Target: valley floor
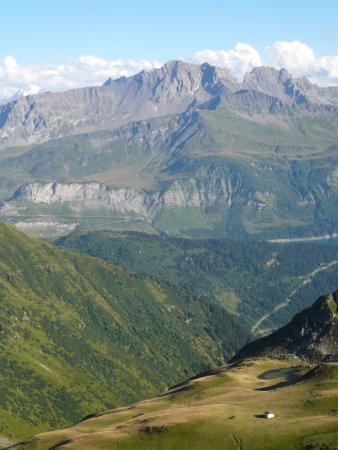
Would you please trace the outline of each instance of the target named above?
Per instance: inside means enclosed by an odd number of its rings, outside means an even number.
[[[241,363],[225,367],[171,389],[159,397],[87,419],[65,430],[41,434],[12,448],[23,450],[71,449],[92,450],[98,449],[177,450],[193,449],[204,450],[286,450],[321,449],[332,450],[338,448],[338,364],[323,364],[319,368],[311,370],[304,366],[285,361],[266,359],[246,360]],[[277,415],[273,420],[264,419],[264,410],[271,410]]]

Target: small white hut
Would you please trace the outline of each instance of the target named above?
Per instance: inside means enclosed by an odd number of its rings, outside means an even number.
[[[264,413],[265,418],[270,419],[275,418],[275,414],[272,412],[268,410],[267,409]]]

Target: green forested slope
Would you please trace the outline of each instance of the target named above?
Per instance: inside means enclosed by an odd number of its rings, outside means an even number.
[[[219,307],[206,300],[202,302],[181,290],[126,271],[97,259],[62,250],[26,236],[11,226],[0,224],[0,435],[26,437],[33,432],[68,425],[90,413],[144,398],[161,390],[167,385],[183,379],[187,376],[223,361],[248,338],[236,320]]]
[[[338,248],[313,244],[293,244],[283,245],[260,242],[223,239],[215,240],[181,239],[137,233],[116,233],[107,231],[84,232],[73,233],[59,240],[57,244],[85,253],[96,256],[124,267],[153,276],[157,279],[166,281],[201,295],[213,295],[219,303],[232,312],[239,315],[247,327],[251,327],[264,315],[271,312],[278,305],[286,301],[292,292],[295,292],[290,303],[273,314],[262,325],[263,329],[271,329],[284,324],[296,313],[312,303],[314,297],[336,290],[338,286],[338,260]],[[312,272],[320,268],[311,278]],[[326,268],[333,261],[333,265]]]

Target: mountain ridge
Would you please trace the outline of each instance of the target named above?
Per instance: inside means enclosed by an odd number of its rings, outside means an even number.
[[[47,93],[34,96],[20,97],[16,100],[0,107],[0,147],[5,148],[5,146],[40,142],[77,133],[102,129],[111,129],[133,121],[177,114],[221,96],[225,102],[231,102],[233,94],[239,94],[247,89],[269,95],[289,104],[304,105],[319,102],[322,110],[329,106],[338,107],[338,87],[320,88],[303,78],[295,79],[284,69],[278,70],[267,67],[256,68],[246,75],[242,83],[238,83],[233,77],[229,70],[213,66],[207,63],[201,65],[191,64],[180,61],[170,61],[159,69],[144,71],[130,77],[122,77],[115,80],[109,79],[101,86],[75,89],[59,93]],[[276,91],[271,89],[271,80],[277,81],[282,87]]]

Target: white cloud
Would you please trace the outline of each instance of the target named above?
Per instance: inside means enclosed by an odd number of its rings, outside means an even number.
[[[10,56],[5,57],[4,62],[4,67],[7,71],[8,70],[14,69],[18,67],[18,64],[14,57]]]
[[[161,66],[160,61],[152,61],[140,60],[136,61],[128,60],[129,61],[117,60],[110,61],[94,56],[82,56],[77,59],[70,60],[67,64],[44,64],[25,66],[20,65],[13,56],[8,55],[0,66],[0,97],[11,97],[19,91],[33,85],[40,88],[43,91],[59,91],[74,88],[102,84],[107,78],[111,77],[116,78],[122,76],[129,76],[143,70],[150,70]]]
[[[309,75],[313,81],[321,85],[338,85],[338,55],[333,55],[331,56],[326,56],[316,59],[312,73]]]
[[[91,55],[85,55],[75,59],[69,59],[65,64],[43,64],[23,66],[11,55],[5,57],[0,67],[0,97],[10,97],[20,90],[25,92],[34,86],[34,90],[49,91],[59,91],[79,87],[102,84],[109,77],[129,76],[143,70],[151,70],[161,66],[160,61],[134,60],[108,60]],[[253,46],[245,43],[237,43],[233,49],[223,49],[219,50],[205,49],[196,52],[191,59],[195,63],[209,62],[211,64],[229,68],[238,79],[242,79],[243,75],[254,67],[262,65],[271,65],[277,68],[284,67],[296,77],[306,75],[313,81],[320,85],[338,85],[338,55],[316,56],[314,50],[306,44],[298,41],[277,41],[266,47],[264,53],[260,54]]]
[[[244,74],[254,67],[262,65],[261,57],[255,48],[248,44],[238,42],[234,49],[226,50],[210,50],[210,49],[198,51],[193,55],[193,60],[199,63],[208,62],[214,65],[216,65],[229,68],[236,77],[240,79],[243,78]]]
[[[269,64],[277,68],[285,68],[296,75],[303,75],[312,68],[316,59],[313,49],[307,45],[297,41],[288,42],[278,41],[267,47],[266,46],[267,60]]]
[[[267,60],[268,64],[281,69],[283,67],[290,71],[295,77],[305,75],[311,79],[314,82],[320,85],[338,85],[338,55],[325,56],[321,57],[316,56],[313,49],[307,45],[298,41],[285,42],[283,41],[279,41],[266,48]]]

